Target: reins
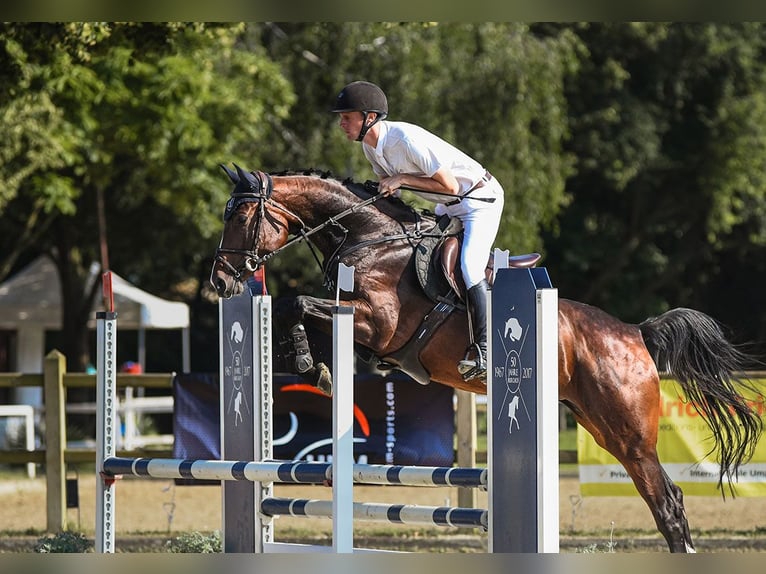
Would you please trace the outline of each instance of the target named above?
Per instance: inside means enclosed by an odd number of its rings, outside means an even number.
[[[325,276],[325,284],[328,284],[327,270],[323,266],[310,237],[331,225],[337,226],[343,232],[344,236],[343,240],[336,251],[336,254],[344,243],[348,234],[348,230],[338,222],[342,219],[362,208],[372,204],[382,197],[383,193],[379,193],[347,209],[336,215],[331,217],[322,223],[312,228],[307,228],[305,225],[300,229],[299,234],[288,240],[284,245],[261,257],[257,257],[259,266],[264,263],[284,250],[294,244],[306,241],[313,256]],[[302,220],[296,215],[282,206],[279,206],[285,211],[291,214],[303,224]],[[327,259],[330,262],[335,255]],[[272,199],[271,203],[276,203]]]
[[[363,208],[373,204],[385,195],[379,192],[372,196],[353,205],[314,227],[307,227],[302,218],[272,198],[272,182],[271,177],[260,172],[253,174],[240,172],[240,180],[247,176],[248,190],[238,192],[236,186],[227,205],[225,219],[231,217],[238,206],[246,202],[259,202],[259,210],[251,249],[218,248],[215,259],[223,265],[236,280],[242,280],[245,271],[252,272],[286,249],[305,240],[324,277],[324,285],[331,287],[334,282],[331,276],[332,267],[345,256],[364,247],[400,240],[417,241],[432,234],[421,230],[419,216],[414,231],[404,231],[398,234],[369,239],[344,249],[349,231],[339,222],[343,219]],[[265,216],[267,204],[293,217],[301,226],[298,232],[282,246],[264,255],[259,255],[257,245],[260,227]],[[332,254],[326,258],[323,264],[311,237],[330,226],[338,227],[344,236]],[[222,254],[244,255],[243,265],[236,269]]]

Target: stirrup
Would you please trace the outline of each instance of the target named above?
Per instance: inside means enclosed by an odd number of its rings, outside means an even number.
[[[481,346],[477,343],[473,343],[469,347],[463,359],[458,364],[457,369],[464,381],[468,381],[477,378],[485,376],[487,368],[485,356]],[[474,358],[469,358],[473,350]]]
[[[461,373],[463,381],[467,382],[476,379],[482,379],[482,383],[485,385],[487,384],[486,377],[487,371],[485,367],[475,367],[464,373]]]

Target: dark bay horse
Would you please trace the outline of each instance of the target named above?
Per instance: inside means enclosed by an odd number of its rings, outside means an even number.
[[[671,552],[694,552],[681,491],[663,470],[656,451],[660,396],[658,367],[671,373],[711,428],[721,469],[718,485],[724,495],[724,476],[729,487],[739,465],[749,460],[762,431],[762,421],[737,389],[740,385],[751,388],[748,381],[736,377],[745,368],[748,357],[726,340],[718,323],[699,311],[677,308],[637,325],[627,324],[594,307],[562,298],[559,302],[559,399],[571,409],[577,422],[593,435],[597,443],[621,461],[650,510]],[[375,185],[339,181],[325,175],[313,173],[270,175],[260,172],[247,172],[236,166],[236,171],[224,168],[235,186],[226,207],[224,230],[210,279],[220,298],[242,293],[244,279],[268,260],[300,240],[311,244],[328,282],[334,278],[339,261],[356,268],[354,291],[343,297],[355,306],[355,342],[385,362],[400,366],[401,349],[412,345],[413,334],[423,332],[424,316],[436,314],[438,305],[422,289],[414,262],[423,238],[430,236],[437,224],[397,199],[379,199]],[[432,382],[483,394],[487,391],[483,380],[463,381],[456,367],[468,344],[469,330],[466,311],[459,304],[443,318],[425,342],[415,349]],[[331,333],[333,299],[300,296],[275,303],[275,329],[284,329],[294,345],[295,368],[320,386],[329,375],[325,365],[313,362],[303,324]]]

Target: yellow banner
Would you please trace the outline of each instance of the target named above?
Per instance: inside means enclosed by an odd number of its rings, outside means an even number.
[[[676,381],[662,378],[661,383],[659,430],[657,450],[661,462],[668,475],[683,491],[685,495],[720,496],[720,491],[717,487],[719,468],[714,455],[707,456],[714,445],[710,429],[681,391]],[[596,444],[590,434],[578,425],[577,436],[580,490],[583,496],[625,496],[638,495],[632,481],[622,465],[612,456]],[[766,496],[766,437],[759,441],[753,459],[741,467],[733,483],[736,496]],[[763,401],[743,393],[746,398],[753,400],[752,407],[766,421]],[[766,379],[753,379],[759,387],[766,387]]]

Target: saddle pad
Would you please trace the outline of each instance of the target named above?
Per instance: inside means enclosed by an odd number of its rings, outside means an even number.
[[[419,283],[428,297],[434,302],[441,302],[452,290],[437,261],[434,261],[434,252],[439,247],[446,237],[462,234],[462,222],[456,218],[451,218],[445,215],[439,219],[433,229],[429,231],[428,236],[423,237],[415,248],[414,260],[416,273]]]

